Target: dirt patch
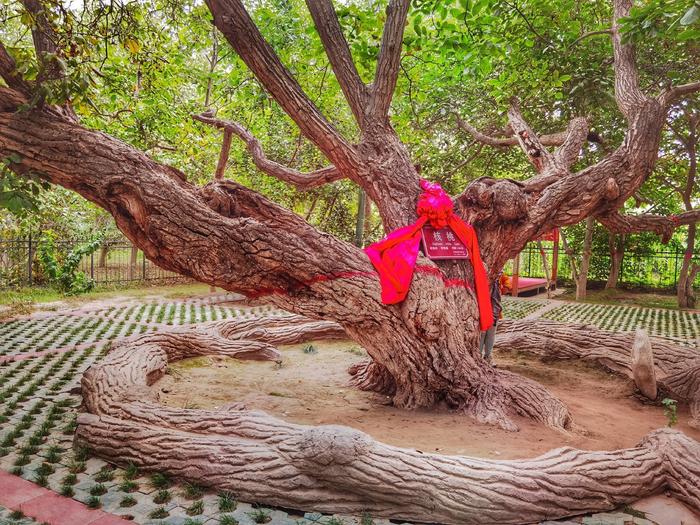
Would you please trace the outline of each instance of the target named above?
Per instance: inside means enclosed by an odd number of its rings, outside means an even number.
[[[376,439],[392,445],[424,451],[504,459],[529,458],[563,445],[586,449],[613,449],[633,446],[650,431],[668,424],[662,407],[645,403],[635,396],[632,382],[592,367],[582,362],[548,362],[526,355],[497,355],[496,366],[527,376],[544,384],[570,408],[576,423],[576,430],[567,435],[548,429],[527,419],[517,419],[521,432],[506,432],[491,426],[480,425],[464,415],[446,410],[427,410],[407,411],[388,406],[388,398],[348,387],[347,367],[364,358],[364,351],[348,341],[316,341],[309,350],[308,344],[282,347],[282,363],[243,361],[227,358],[195,358],[173,364],[168,375],[154,385],[160,392],[162,402],[170,407],[216,408],[240,401],[248,408],[262,410],[288,421],[309,425],[330,424],[346,425],[366,432]],[[700,431],[687,426],[688,414],[683,406],[678,413],[679,424],[675,427],[700,441]]]

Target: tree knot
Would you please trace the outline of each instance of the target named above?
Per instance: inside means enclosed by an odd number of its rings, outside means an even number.
[[[307,461],[316,465],[330,466],[335,465],[347,465],[367,454],[372,447],[373,441],[367,434],[348,427],[333,425],[325,425],[309,429],[302,435],[299,445],[299,453]]]

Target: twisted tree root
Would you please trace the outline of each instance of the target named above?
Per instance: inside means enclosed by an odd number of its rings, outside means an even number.
[[[287,423],[258,411],[243,410],[238,407],[215,411],[166,408],[158,403],[157,392],[148,387],[163,375],[169,361],[197,355],[236,355],[256,359],[276,359],[272,344],[299,342],[310,337],[342,337],[342,330],[333,323],[310,321],[295,315],[249,321],[228,321],[167,334],[147,335],[116,348],[100,363],[92,366],[83,377],[84,412],[79,415],[76,439],[115,464],[132,462],[148,470],[160,470],[219,489],[232,491],[242,500],[328,512],[358,513],[369,511],[372,515],[451,524],[509,524],[526,523],[608,509],[664,489],[691,506],[700,509],[700,444],[679,432],[667,429],[653,431],[634,448],[611,451],[583,451],[564,447],[530,460],[505,461],[427,454],[385,445],[358,431],[340,426],[311,427]]]
[[[499,323],[499,328],[495,348],[502,351],[513,350],[526,352],[557,359],[583,359],[624,376],[634,379],[632,348],[635,342],[635,332],[610,332],[588,325],[565,324],[546,320],[510,321],[506,320]],[[661,337],[649,337],[654,355],[654,370],[658,386],[664,394],[677,400],[688,403],[692,418],[689,423],[693,427],[700,428],[700,352],[696,349],[677,344]]]

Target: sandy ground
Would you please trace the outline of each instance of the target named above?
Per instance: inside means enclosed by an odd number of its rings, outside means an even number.
[[[445,410],[406,411],[389,406],[385,397],[347,387],[347,366],[364,358],[364,352],[351,342],[334,342],[318,341],[313,343],[316,353],[304,353],[304,344],[281,348],[283,359],[281,366],[270,362],[240,361],[227,358],[194,358],[172,365],[169,374],[152,387],[158,389],[163,403],[173,407],[215,408],[241,400],[250,409],[260,409],[286,420],[303,424],[341,424],[365,431],[376,439],[393,445],[425,451],[503,459],[529,458],[561,446],[571,446],[584,449],[612,449],[634,446],[647,432],[668,424],[662,408],[644,403],[634,395],[631,382],[580,363],[546,362],[523,355],[498,355],[495,362],[498,366],[540,381],[569,406],[576,423],[576,430],[569,434],[554,431],[525,419],[516,420],[522,430],[514,433],[479,424],[461,414]],[[685,408],[680,407],[677,428],[700,441],[700,431],[685,425],[688,415]]]

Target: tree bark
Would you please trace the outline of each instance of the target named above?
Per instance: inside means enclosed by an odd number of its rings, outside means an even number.
[[[592,242],[593,232],[595,225],[595,221],[593,217],[586,218],[586,226],[581,259],[580,269],[576,283],[576,300],[582,300],[586,298],[587,290],[587,281],[590,262],[592,254]]]
[[[589,325],[563,324],[545,320],[510,321],[506,320],[499,324],[499,332],[495,347],[500,351],[522,351],[557,359],[583,359],[634,380],[634,368],[630,353],[637,340],[633,332],[622,332],[618,333],[601,330]],[[689,424],[700,429],[700,356],[696,349],[671,342],[667,339],[649,336],[650,346],[654,356],[653,361],[654,373],[658,387],[663,392],[677,400],[688,403],[692,418]]]
[[[0,43],[0,75],[9,87],[0,87],[0,156],[20,157],[10,168],[20,174],[37,173],[46,180],[73,190],[112,213],[120,230],[154,263],[206,283],[249,296],[316,320],[314,325],[295,319],[305,337],[338,332],[338,327],[367,349],[372,361],[353,368],[355,384],[391,394],[395,405],[407,408],[430,407],[442,402],[480,421],[515,430],[511,415],[518,413],[560,430],[572,425],[568,410],[539,384],[487,365],[478,352],[478,317],[471,267],[463,262],[419,259],[409,295],[401,305],[383,305],[376,273],[361,249],[315,229],[300,217],[237,183],[221,178],[201,188],[187,182],[185,175],[106,135],[81,127],[65,108],[27,105],[34,87],[16,76],[16,68]],[[668,430],[650,435],[639,447],[613,452],[586,452],[562,449],[531,461],[497,462],[423,455],[378,444],[360,432],[334,427],[308,428],[288,424],[251,411],[209,412],[165,409],[144,388],[162,374],[168,360],[209,352],[249,351],[256,357],[273,357],[272,342],[299,340],[285,327],[261,326],[252,331],[235,324],[220,326],[218,333],[149,336],[117,350],[85,375],[83,384],[87,414],[80,416],[78,436],[103,456],[136,463],[229,488],[249,499],[287,506],[375,513],[451,523],[520,523],[611,507],[665,487],[696,508],[698,504],[698,444]],[[630,0],[614,0],[613,46],[616,99],[629,127],[619,147],[591,166],[575,172],[571,169],[589,132],[585,118],[574,118],[556,150],[550,153],[513,102],[508,114],[517,141],[537,173],[525,182],[484,177],[472,182],[455,201],[455,212],[474,226],[492,279],[531,240],[557,227],[575,224],[591,216],[632,229],[650,222],[615,214],[652,173],[669,104],[696,89],[691,85],[675,87],[653,97],[640,90],[632,43],[623,43],[616,22],[632,8]],[[229,123],[232,133],[245,140],[259,168],[283,181],[317,184],[347,177],[361,187],[376,206],[386,232],[415,222],[420,177],[406,147],[390,124],[389,112],[400,61],[409,0],[390,0],[374,82],[366,86],[355,77],[350,61],[327,1],[309,0],[318,29],[334,69],[361,129],[357,143],[344,137],[315,106],[257,29],[241,0],[207,0],[215,24],[273,98],[332,165],[309,178],[266,159],[248,131]],[[690,392],[696,377],[697,366],[663,379],[669,389]],[[668,218],[651,218],[654,226],[670,232],[676,223]],[[696,220],[693,214],[675,219]]]
[[[694,508],[700,507],[700,444],[678,432],[667,429],[653,431],[634,448],[599,452],[560,448],[532,460],[500,461],[430,454],[385,445],[358,431],[340,426],[309,427],[288,423],[238,405],[222,410],[193,410],[168,408],[158,404],[157,391],[148,387],[164,375],[169,362],[197,355],[227,355],[246,358],[276,359],[272,344],[299,342],[307,338],[342,337],[342,329],[333,323],[281,317],[234,322],[226,321],[191,330],[144,336],[112,350],[105,359],[87,371],[81,382],[85,412],[79,415],[76,439],[102,457],[119,464],[131,463],[224,490],[234,490],[240,500],[325,512],[370,513],[374,516],[461,525],[530,523],[616,507],[664,489]]]
[[[608,238],[609,252],[611,264],[608,278],[605,287],[607,289],[617,289],[619,282],[621,269],[625,251],[625,235],[608,232]]]

